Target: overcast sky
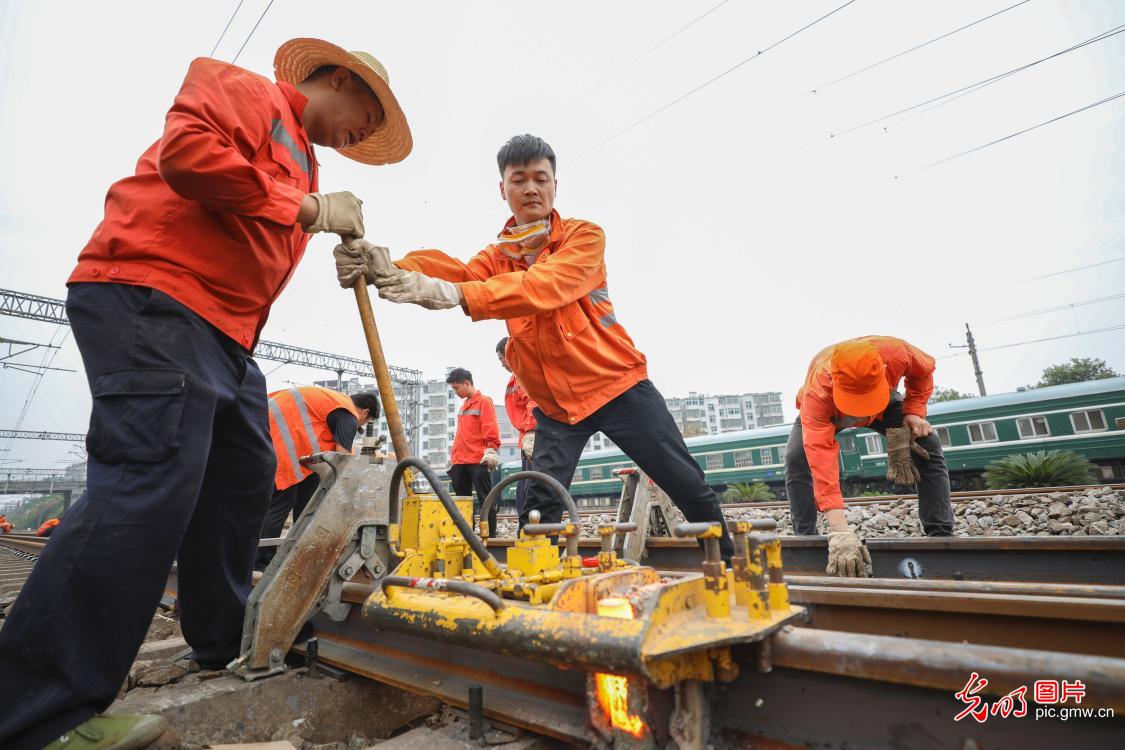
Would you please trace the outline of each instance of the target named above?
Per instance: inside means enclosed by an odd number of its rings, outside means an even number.
[[[413,130],[415,150],[401,165],[369,168],[320,149],[322,190],[351,190],[364,200],[369,239],[401,253],[434,246],[465,260],[489,242],[509,216],[498,195],[495,152],[513,134],[531,132],[551,142],[560,159],[557,209],[605,228],[609,285],[619,318],[648,357],[652,379],[665,395],[781,390],[788,421],[810,357],[828,343],[873,332],[904,337],[937,357],[949,355],[970,322],[982,348],[1125,324],[1125,298],[997,323],[1003,317],[1125,293],[1125,261],[1018,284],[1028,278],[1125,257],[1122,181],[1112,176],[1125,144],[1125,97],[923,172],[918,168],[1125,91],[1125,33],[1085,47],[930,110],[924,107],[803,149],[822,138],[1057,52],[1125,23],[1125,4],[1036,0],[830,87],[832,80],[1013,4],[1018,0],[860,0],[630,129],[625,129],[843,3],[729,1],[685,29],[718,2],[351,2],[275,0],[242,52],[237,64],[270,76],[275,48],[290,37],[313,36],[372,53],[384,63]],[[0,11],[0,287],[61,298],[76,256],[100,219],[105,191],[161,133],[164,118],[191,59],[209,54],[236,5],[234,0],[184,2],[7,0]],[[459,311],[432,312],[375,301],[376,316],[390,361],[439,378],[448,364],[471,368],[483,390],[500,402],[506,377],[492,355],[502,322],[473,323]],[[335,284],[329,237],[317,236],[269,320],[263,338],[354,356],[366,356],[353,298]],[[50,365],[78,372],[48,371],[20,422],[35,375],[0,369],[0,427],[84,432],[91,404],[78,352],[64,327],[0,317],[0,336],[43,343],[65,339]],[[1124,330],[981,352],[986,385],[992,393],[1035,382],[1045,366],[1075,357],[1100,357],[1125,372]],[[49,468],[71,459],[66,443],[0,442],[0,466]],[[245,0],[214,56],[230,61],[241,47],[269,0]],[[967,356],[939,360],[936,383],[972,393],[976,386]],[[262,361],[271,389],[329,377],[324,373]]]

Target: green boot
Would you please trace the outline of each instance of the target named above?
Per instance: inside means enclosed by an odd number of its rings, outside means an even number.
[[[158,738],[166,728],[166,721],[159,715],[99,714],[70,730],[48,745],[43,750],[135,750],[145,747]]]

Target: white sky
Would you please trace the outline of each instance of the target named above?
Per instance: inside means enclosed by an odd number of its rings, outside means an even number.
[[[499,201],[494,153],[514,133],[533,132],[551,143],[560,157],[558,210],[605,228],[610,287],[619,318],[649,359],[651,378],[665,395],[781,390],[788,420],[810,356],[827,343],[873,332],[903,336],[936,356],[948,355],[969,321],[982,348],[1125,323],[1125,298],[998,324],[996,318],[1125,292],[1125,262],[1018,285],[1020,279],[1125,256],[1122,185],[1111,172],[1125,144],[1125,98],[955,161],[895,181],[895,176],[1125,90],[1125,33],[1062,57],[917,117],[899,118],[800,151],[803,144],[1058,51],[1125,22],[1122,3],[1037,0],[819,93],[799,97],[816,86],[1012,4],[1017,0],[861,0],[573,163],[576,156],[843,2],[754,3],[732,0],[617,75],[606,78],[718,2],[704,2],[274,2],[237,62],[269,76],[276,47],[293,36],[313,36],[372,53],[384,62],[414,132],[415,152],[398,166],[367,168],[321,148],[322,190],[352,190],[365,201],[368,238],[399,254],[433,246],[465,259],[489,242],[509,215]],[[0,16],[0,287],[61,298],[76,256],[100,219],[105,191],[156,138],[191,58],[209,53],[236,4],[234,0],[183,2],[7,0]],[[506,377],[492,354],[503,323],[472,323],[458,311],[433,312],[375,301],[376,316],[390,360],[438,378],[446,365],[467,366],[484,391],[500,402]],[[366,356],[353,299],[335,284],[329,237],[316,237],[263,333],[264,338],[355,356]],[[986,384],[993,393],[1036,382],[1043,367],[1073,357],[1096,356],[1125,371],[1125,330],[982,353]],[[78,370],[46,374],[21,428],[85,432],[90,402],[77,351],[68,337],[52,366]],[[0,466],[52,468],[70,457],[65,443],[0,442]],[[0,371],[0,427],[13,428],[36,377],[6,368]],[[246,0],[215,56],[232,59],[269,0]],[[68,333],[47,324],[0,317],[0,336],[44,343]],[[976,386],[967,356],[940,360],[936,383],[972,393]],[[325,373],[263,361],[272,388],[322,379]]]

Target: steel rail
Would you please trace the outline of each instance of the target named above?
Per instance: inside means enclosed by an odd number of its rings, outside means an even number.
[[[990,490],[971,490],[950,492],[951,501],[959,502],[996,497],[1023,495],[1041,495],[1059,492],[1078,492],[1091,489],[1109,488],[1116,491],[1125,490],[1125,483],[1092,485]],[[898,494],[873,497],[866,496],[844,498],[845,507],[858,507],[881,504],[903,500],[917,500],[917,494]],[[721,503],[723,511],[737,509],[788,509],[788,501],[782,500],[769,501]],[[616,505],[608,505],[603,507],[580,510],[580,516],[586,517],[616,512]],[[514,520],[518,517],[513,513],[498,514],[498,519]]]

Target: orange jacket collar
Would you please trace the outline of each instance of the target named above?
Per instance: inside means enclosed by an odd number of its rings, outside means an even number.
[[[535,261],[549,256],[553,251],[557,249],[563,238],[563,231],[562,220],[557,210],[552,209],[550,220],[551,231],[548,242],[534,254],[529,253],[517,257],[501,246],[501,252],[514,260],[521,260],[527,262],[526,258],[531,257]],[[502,228],[501,233],[506,230],[516,225],[516,219],[512,215]]]

